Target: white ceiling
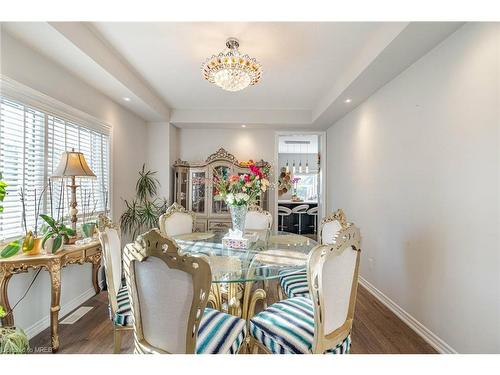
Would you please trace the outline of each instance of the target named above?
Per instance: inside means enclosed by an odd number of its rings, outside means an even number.
[[[356,56],[369,40],[371,35],[385,25],[376,23],[111,23],[94,23],[96,28],[139,73],[147,80],[172,108],[181,109],[301,109],[311,110],[345,71]],[[224,50],[226,38],[236,36],[240,42],[240,51],[258,59],[264,70],[261,82],[257,85],[235,93],[225,91],[201,78],[201,66],[205,59]]]
[[[74,22],[52,23],[2,23],[2,29],[65,67],[83,80],[148,121],[170,121],[179,127],[231,127],[235,126],[314,129],[327,127],[344,115],[458,28],[461,23],[363,23],[341,22],[319,23],[262,22],[236,23],[157,23],[109,22],[87,23]],[[240,51],[258,59],[263,66],[264,72],[260,84],[238,92],[227,92],[204,80],[201,75],[201,65],[206,58],[222,51],[227,37],[237,37],[240,41]],[[122,97],[131,97],[131,102],[125,102]],[[352,103],[345,103],[345,98],[352,98]]]

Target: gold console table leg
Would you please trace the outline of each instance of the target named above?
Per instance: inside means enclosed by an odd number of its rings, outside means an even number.
[[[14,317],[12,313],[11,308],[9,303],[7,290],[8,284],[12,275],[11,273],[5,270],[0,268],[0,303],[4,308],[7,314],[2,320],[4,326],[14,326]]]
[[[58,260],[49,265],[48,270],[50,274],[52,287],[51,290],[51,305],[50,312],[51,330],[51,334],[52,352],[57,352],[59,348],[58,324],[58,320],[60,308],[61,280],[61,264],[59,260]]]

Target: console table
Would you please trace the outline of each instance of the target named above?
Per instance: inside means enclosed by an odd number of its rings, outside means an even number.
[[[14,319],[8,299],[8,286],[10,278],[15,274],[24,273],[31,269],[43,268],[50,273],[51,285],[51,305],[50,309],[51,337],[52,351],[56,353],[59,348],[58,323],[60,306],[61,284],[61,268],[71,264],[77,264],[92,263],[92,278],[93,284],[96,294],[100,292],[100,288],[98,282],[98,271],[100,267],[102,255],[101,248],[99,241],[94,241],[84,245],[65,245],[63,249],[54,254],[42,254],[33,256],[21,254],[5,259],[0,259],[0,304],[5,308],[7,315],[3,320],[3,324],[7,326],[14,326]]]

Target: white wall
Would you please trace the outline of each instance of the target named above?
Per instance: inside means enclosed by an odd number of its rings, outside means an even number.
[[[1,73],[19,82],[93,116],[112,125],[112,162],[113,214],[114,219],[118,219],[123,209],[122,198],[133,197],[138,172],[147,156],[146,150],[147,139],[145,122],[98,91],[78,79],[65,69],[31,49],[6,33],[1,32]],[[43,271],[26,298],[18,306],[15,311],[16,324],[34,333],[37,329],[44,328],[42,323],[34,328],[33,325],[48,315],[50,303],[50,290],[47,273]],[[90,265],[72,265],[62,270],[62,291],[61,304],[65,313],[64,306],[69,306],[79,297],[84,298],[92,288]],[[27,274],[17,275],[12,278],[9,288],[9,298],[12,304],[18,300],[34,274],[30,272]]]
[[[159,197],[170,199],[170,184],[171,180],[170,165],[171,164],[170,157],[170,124],[167,122],[147,122],[147,160],[146,167],[151,170],[156,172],[156,177],[161,185],[158,193]]]
[[[215,152],[221,147],[233,154],[240,160],[245,160],[252,159],[255,161],[262,159],[271,163],[274,161],[275,133],[273,130],[250,129],[182,129],[178,129],[179,135],[179,155],[182,160],[193,161],[201,161],[205,160],[207,156]]]
[[[500,41],[498,25],[468,23],[328,130],[328,209],[344,208],[349,219],[361,227],[362,245],[361,275],[455,350],[464,353],[500,353],[500,306],[499,175]]]

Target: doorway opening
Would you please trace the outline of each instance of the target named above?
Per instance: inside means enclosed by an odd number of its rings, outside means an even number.
[[[276,147],[275,164],[277,168],[276,172],[275,207],[276,228],[281,231],[304,235],[316,239],[321,219],[324,215],[324,175],[322,170],[324,143],[325,136],[323,132],[300,132],[294,133],[288,132],[286,133],[278,133],[276,137]]]

